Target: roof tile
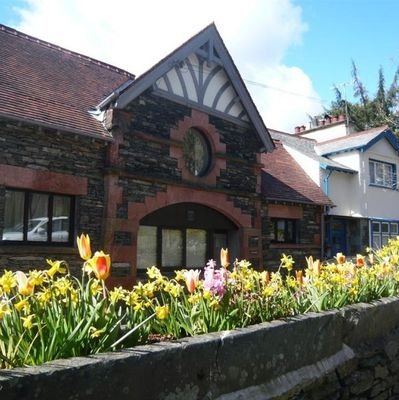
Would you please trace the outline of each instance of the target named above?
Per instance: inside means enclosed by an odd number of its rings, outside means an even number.
[[[288,201],[304,203],[311,203],[323,205],[331,205],[331,201],[303,170],[300,166],[290,155],[284,148],[282,143],[275,141],[276,149],[271,153],[262,154],[262,161],[264,165],[262,172],[262,192],[267,198],[275,200]]]
[[[102,124],[89,114],[89,110],[94,107],[114,90],[128,80],[135,78],[132,74],[112,66],[32,37],[0,24],[0,116],[27,121],[68,131],[102,137],[110,136]]]

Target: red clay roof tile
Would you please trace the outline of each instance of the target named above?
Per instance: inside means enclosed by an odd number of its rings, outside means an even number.
[[[134,79],[133,75],[120,69],[16,31],[0,24],[0,116],[27,121],[40,125],[49,126],[66,131],[104,137],[110,136],[101,123],[89,114],[89,110],[129,79]]]

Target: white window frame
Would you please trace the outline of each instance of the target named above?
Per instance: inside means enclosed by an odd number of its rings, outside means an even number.
[[[369,183],[371,186],[375,186],[387,188],[396,190],[396,165],[391,163],[379,161],[373,159],[369,159]]]

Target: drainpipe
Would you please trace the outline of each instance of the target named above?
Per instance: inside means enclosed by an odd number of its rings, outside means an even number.
[[[329,193],[329,179],[333,171],[332,169],[329,169],[329,171],[327,175],[323,178],[324,184],[324,192],[328,197]]]
[[[327,213],[328,207],[324,205],[323,216],[322,214],[321,225],[321,241],[322,245],[321,250],[321,259],[324,260],[325,252],[325,217]],[[328,197],[329,193],[329,179],[333,171],[332,169],[329,169],[327,175],[323,178],[324,184],[324,192]]]
[[[326,235],[325,230],[325,218],[327,214],[328,210],[328,206],[323,206],[321,218],[321,253],[320,251],[321,260],[324,260],[325,256],[325,244],[326,246],[325,239]]]

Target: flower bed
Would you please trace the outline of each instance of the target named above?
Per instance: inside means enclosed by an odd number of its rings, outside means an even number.
[[[5,271],[0,280],[0,368],[12,368],[30,365],[37,365],[51,360],[92,354],[129,347],[145,343],[154,335],[176,339],[206,333],[233,329],[313,311],[318,312],[360,302],[369,302],[375,299],[397,295],[399,288],[399,238],[390,241],[388,246],[365,257],[358,255],[355,261],[347,261],[342,254],[338,254],[335,262],[322,265],[320,261],[309,258],[305,269],[293,269],[294,261],[290,256],[283,255],[279,272],[255,271],[246,260],[236,261],[229,265],[227,252],[222,253],[220,267],[212,260],[207,264],[202,278],[199,270],[179,270],[174,278],[166,278],[155,266],[147,269],[148,282],[139,283],[130,290],[119,288],[106,290],[105,281],[110,273],[111,261],[107,255],[100,251],[92,255],[89,238],[83,235],[77,240],[80,254],[84,261],[82,279],[68,275],[67,266],[61,261],[48,261],[50,268],[42,271],[35,270],[28,273]]]

